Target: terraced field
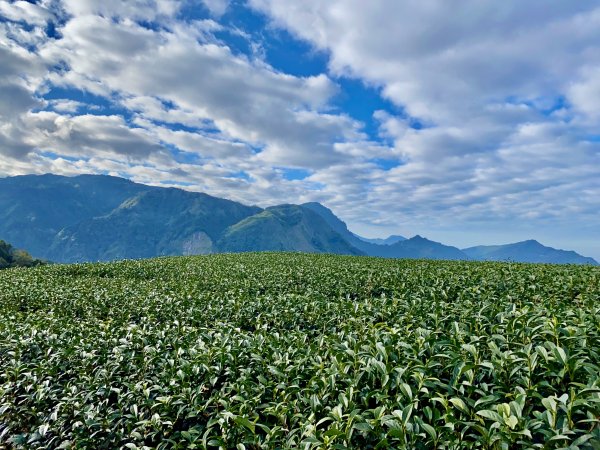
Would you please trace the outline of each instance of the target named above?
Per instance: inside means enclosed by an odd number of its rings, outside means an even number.
[[[600,269],[592,267],[394,260],[323,255],[283,254],[240,254],[130,261],[107,264],[61,265],[0,271],[0,448],[180,449],[189,448],[455,448],[509,449],[534,448],[600,448]]]

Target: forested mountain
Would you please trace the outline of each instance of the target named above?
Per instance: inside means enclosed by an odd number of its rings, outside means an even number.
[[[84,175],[73,177],[49,175],[0,178],[0,236],[19,248],[28,249],[34,257],[60,262],[97,261],[170,255],[184,255],[222,252],[285,251],[319,252],[399,258],[510,260],[528,262],[595,263],[593,259],[570,252],[544,247],[535,240],[505,246],[477,247],[462,250],[417,236],[407,239],[401,236],[391,236],[386,239],[367,239],[352,233],[344,222],[329,209],[318,203],[273,206],[265,209],[207,195],[173,188],[151,187],[120,178],[100,175]]]

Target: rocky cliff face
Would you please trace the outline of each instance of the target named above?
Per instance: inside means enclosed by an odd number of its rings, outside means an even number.
[[[186,239],[182,243],[182,255],[193,255],[210,254],[215,252],[216,250],[213,244],[213,242],[207,234],[203,232],[198,232],[191,235]]]

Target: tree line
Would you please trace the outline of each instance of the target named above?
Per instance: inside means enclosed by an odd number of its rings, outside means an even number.
[[[43,264],[43,261],[34,258],[28,253],[26,251],[17,249],[8,243],[0,239],[0,269],[15,267],[31,267]]]

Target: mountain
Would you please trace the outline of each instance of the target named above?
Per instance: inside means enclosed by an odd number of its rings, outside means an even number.
[[[259,213],[247,218],[225,230],[221,239],[218,243],[218,250],[226,252],[263,251],[288,251],[321,252],[356,255],[363,254],[350,244],[320,216],[310,209],[296,205],[280,205],[267,208]]]
[[[116,177],[93,175],[66,177],[54,175],[28,176],[0,178],[0,236],[15,243],[19,248],[28,248],[36,256],[58,262],[99,261],[129,258],[141,258],[165,255],[201,254],[228,251],[280,250],[353,254],[362,254],[335,231],[318,215],[309,209],[293,205],[283,205],[265,209],[180,189],[146,186]]]
[[[367,255],[388,258],[412,258],[462,260],[510,260],[522,262],[597,264],[597,262],[591,258],[584,257],[572,251],[557,250],[540,244],[536,241],[529,241],[501,246],[483,246],[460,249],[429,240],[418,235],[409,239],[399,236],[392,235],[386,239],[370,239],[359,236],[349,231],[348,226],[330,210],[321,204],[312,202],[301,205],[317,213],[335,230],[352,245]]]
[[[214,197],[201,193],[191,192],[173,188],[159,188],[138,194],[128,199],[108,214],[79,222],[60,231],[53,240],[49,252],[56,261],[68,262],[94,260],[108,260],[130,258],[144,258],[162,255],[179,255],[212,253],[216,251],[215,243],[226,228],[260,211],[259,207],[251,207],[235,202]]]
[[[98,261],[159,256],[251,251],[289,251],[320,252],[393,258],[508,260],[532,262],[597,263],[576,253],[545,247],[535,241],[499,246],[473,247],[463,250],[418,236],[407,239],[401,236],[391,236],[386,239],[367,239],[355,234],[327,207],[315,202],[298,205],[279,205],[263,209],[200,193],[171,188],[151,187],[120,178],[100,175],[84,175],[68,177],[47,174],[0,178],[0,238],[10,242],[18,248],[26,248],[35,257],[58,262]]]
[[[466,254],[456,247],[448,246],[417,235],[411,238],[401,241],[391,245],[378,246],[381,248],[377,256],[392,258],[434,259],[439,260],[466,260],[470,259]]]
[[[379,238],[366,238],[355,234],[354,235],[365,242],[378,245],[392,245],[398,242],[408,239],[399,235],[391,235],[385,239]]]
[[[527,240],[525,241],[505,245],[483,246],[477,246],[463,249],[463,252],[473,259],[479,260],[500,261],[509,261],[533,263],[581,264],[589,264],[596,265],[598,264],[594,259],[580,255],[573,251],[560,250],[545,246],[535,240]]]
[[[331,210],[320,204],[312,202],[303,204],[303,207],[310,209],[318,214],[336,231],[354,247],[358,249],[366,255],[373,256],[391,258],[416,258],[439,259],[468,259],[470,258],[457,248],[448,246],[423,238],[418,235],[410,239],[403,238],[402,236],[393,236],[381,242],[387,241],[392,243],[382,245],[361,237],[349,231],[347,225],[334,214]]]
[[[55,259],[48,252],[54,237],[64,228],[84,220],[108,214],[128,198],[156,188],[134,183],[121,178],[97,175],[83,175],[75,177],[66,177],[48,174],[39,176],[34,175],[0,178],[0,237],[10,242],[18,248],[25,248],[36,257]]]
[[[339,234],[351,245],[367,255],[372,256],[384,256],[379,254],[380,250],[379,245],[373,243],[367,242],[362,238],[349,230],[345,222],[338,218],[331,210],[319,203],[315,202],[311,202],[300,205],[305,208],[309,209],[317,214],[335,231]]]

